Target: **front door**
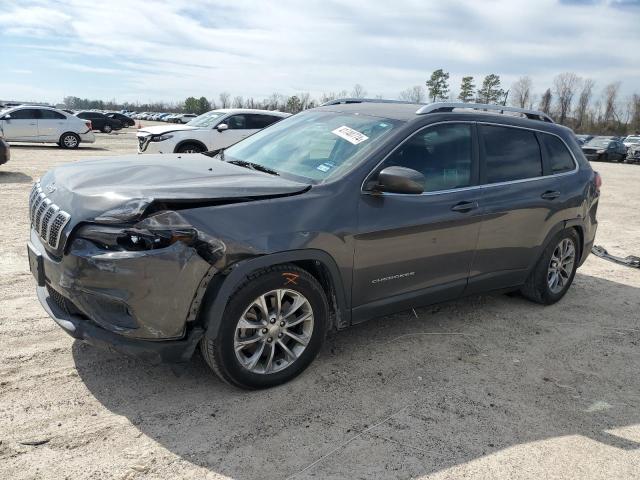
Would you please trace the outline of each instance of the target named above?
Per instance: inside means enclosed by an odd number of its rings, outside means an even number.
[[[236,143],[250,135],[254,130],[249,130],[248,119],[249,115],[243,114],[235,114],[225,119],[220,122],[227,125],[229,129],[221,131],[213,130],[214,140],[215,144],[214,149],[222,148],[226,148]]]
[[[23,108],[9,113],[11,118],[1,120],[3,135],[7,141],[33,141],[38,139],[38,116],[39,110],[34,108]]]
[[[461,295],[465,288],[474,254],[480,226],[477,152],[475,136],[475,126],[471,123],[442,123],[423,128],[398,147],[373,173],[373,177],[383,168],[395,165],[415,169],[425,176],[425,192],[421,194],[374,194],[363,192],[359,200],[358,227],[355,244],[353,292],[354,322],[362,321],[368,316],[385,314],[412,306],[452,299]]]

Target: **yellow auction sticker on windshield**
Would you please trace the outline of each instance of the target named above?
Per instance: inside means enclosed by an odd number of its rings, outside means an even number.
[[[346,140],[354,145],[356,145],[368,140],[369,137],[347,126],[342,126],[333,130],[332,133]]]

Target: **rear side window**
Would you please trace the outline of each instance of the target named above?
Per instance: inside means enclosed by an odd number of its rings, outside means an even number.
[[[472,159],[472,128],[470,124],[458,124],[453,123],[431,126],[417,133],[407,141],[386,160],[383,167],[394,166],[401,166],[416,170],[423,174],[425,178],[424,192],[440,191],[464,187],[471,185]]]
[[[51,110],[42,109],[41,111],[40,109],[40,114],[42,119],[66,119],[66,116],[58,112]]]
[[[250,115],[247,115],[247,129],[261,129],[266,127],[270,125],[276,121],[282,118],[273,116],[269,115],[265,115],[254,114]]]
[[[19,120],[26,119],[35,119],[39,118],[39,109],[32,109],[27,108],[9,112],[11,119]]]
[[[575,164],[571,154],[562,140],[552,135],[545,134],[541,134],[540,137],[545,148],[552,174],[571,171],[575,168]]]
[[[542,175],[542,162],[541,151],[535,133],[527,130],[499,126],[479,125],[479,131],[484,148],[485,172],[486,184],[534,178]]]

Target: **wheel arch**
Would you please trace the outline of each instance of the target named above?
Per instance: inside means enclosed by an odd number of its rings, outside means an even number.
[[[331,311],[331,328],[343,329],[350,324],[350,310],[347,305],[341,274],[335,261],[327,252],[315,249],[305,249],[271,254],[240,261],[231,266],[227,273],[214,276],[203,298],[203,307],[199,315],[200,321],[205,328],[208,336],[215,338],[222,321],[225,309],[230,298],[240,284],[244,282],[247,276],[259,270],[281,264],[293,264],[307,271],[317,279],[324,289]]]
[[[194,139],[186,139],[179,142],[178,142],[174,148],[173,153],[178,153],[179,148],[186,144],[193,144],[201,146],[206,152],[208,150],[208,148],[202,141]]]
[[[540,257],[549,244],[558,233],[566,229],[572,228],[577,231],[580,243],[579,247],[580,249],[580,255],[581,261],[578,263],[581,264],[585,257],[584,254],[584,233],[583,218],[573,218],[575,219],[564,220],[560,221],[549,230],[542,244],[541,244],[537,253],[534,257],[528,270],[530,272],[534,269]]]

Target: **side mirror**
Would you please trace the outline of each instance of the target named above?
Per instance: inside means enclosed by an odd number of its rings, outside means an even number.
[[[217,125],[216,129],[220,132],[222,132],[229,129],[228,125],[224,123],[220,123],[222,124]]]
[[[423,193],[424,189],[425,178],[423,174],[415,170],[409,168],[397,166],[390,166],[382,170],[378,175],[377,183],[374,187],[375,191],[404,194],[419,194]]]

